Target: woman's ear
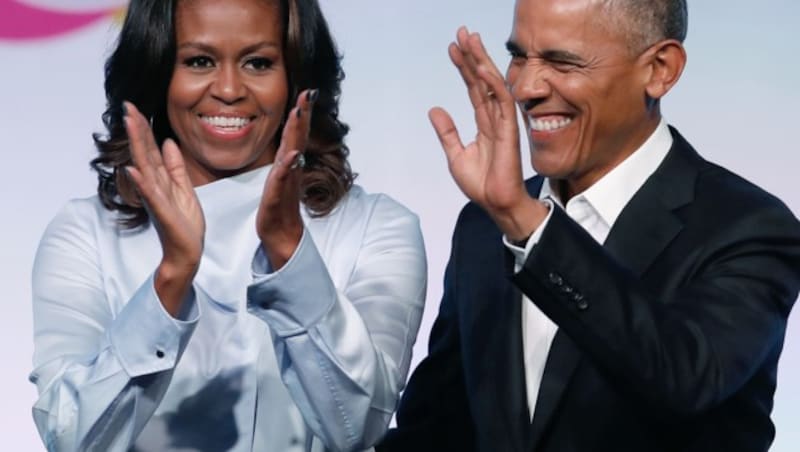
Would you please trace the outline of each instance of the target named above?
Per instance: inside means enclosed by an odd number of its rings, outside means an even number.
[[[644,87],[649,98],[657,100],[664,96],[678,81],[686,64],[687,56],[683,46],[678,40],[668,39],[656,43],[643,54],[641,58],[647,58],[646,63],[649,67],[649,77]]]

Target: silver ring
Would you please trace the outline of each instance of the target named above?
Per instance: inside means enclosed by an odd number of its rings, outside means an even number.
[[[303,153],[300,153],[295,159],[294,163],[292,164],[291,169],[299,168],[303,169],[306,165],[306,161],[305,157]]]

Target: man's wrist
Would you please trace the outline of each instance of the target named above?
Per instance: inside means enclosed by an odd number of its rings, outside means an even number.
[[[526,197],[525,201],[507,212],[494,215],[495,221],[503,233],[512,244],[524,248],[528,240],[533,233],[544,221],[549,213],[549,209],[548,205],[530,197]]]

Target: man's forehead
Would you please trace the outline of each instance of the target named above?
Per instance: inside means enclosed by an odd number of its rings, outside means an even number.
[[[540,12],[547,11],[558,14],[571,14],[587,12],[597,12],[602,9],[609,9],[616,0],[517,0],[515,6],[515,12],[522,10],[527,12],[534,11]]]
[[[509,41],[526,50],[531,50],[535,47],[568,47],[579,48],[588,45],[596,45],[601,42],[610,44],[619,39],[624,40],[622,33],[614,32],[613,27],[609,26],[607,6],[611,0],[517,0],[514,19]]]

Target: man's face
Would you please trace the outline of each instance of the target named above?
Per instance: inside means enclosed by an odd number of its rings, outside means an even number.
[[[508,45],[512,58],[507,71],[507,81],[520,108],[529,138],[532,165],[539,174],[555,179],[564,180],[570,196],[585,190],[639,147],[657,125],[658,118],[647,112],[645,87],[651,68],[630,51],[622,31],[613,30],[602,22],[608,12],[599,0],[517,0],[512,32]]]

